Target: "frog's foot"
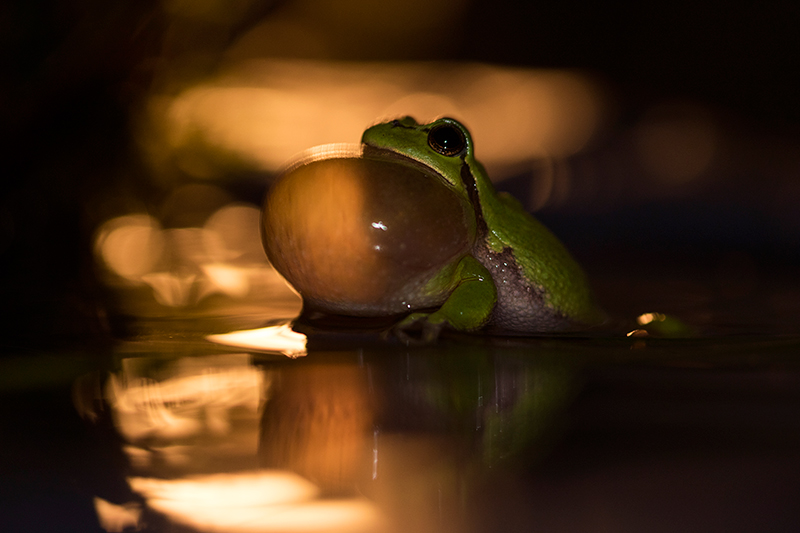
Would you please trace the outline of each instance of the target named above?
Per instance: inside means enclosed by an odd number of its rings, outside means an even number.
[[[445,320],[436,320],[435,314],[419,312],[416,312],[409,315],[392,328],[391,333],[401,341],[407,345],[415,345],[429,344],[436,341],[441,331],[446,324]]]

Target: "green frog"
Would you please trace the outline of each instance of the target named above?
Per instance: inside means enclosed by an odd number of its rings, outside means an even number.
[[[465,126],[453,118],[441,118],[425,125],[407,117],[371,126],[363,134],[360,147],[334,145],[313,151],[288,168],[267,194],[262,216],[262,236],[266,253],[273,265],[304,298],[304,311],[358,317],[395,317],[394,333],[406,339],[411,331],[421,331],[422,340],[434,340],[442,328],[498,334],[531,334],[581,330],[604,324],[607,315],[596,305],[586,275],[561,242],[508,194],[496,192],[483,166],[476,160],[473,139]]]

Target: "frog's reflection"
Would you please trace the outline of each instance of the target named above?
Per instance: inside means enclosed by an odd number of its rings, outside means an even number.
[[[287,366],[278,370],[273,380],[270,399],[265,406],[261,425],[260,456],[263,467],[291,470],[316,483],[326,492],[347,492],[355,480],[364,476],[368,466],[365,460],[370,448],[368,437],[374,423],[374,411],[364,368],[346,364],[327,363]]]
[[[291,518],[292,530],[353,531],[468,531],[469,500],[479,497],[485,474],[527,461],[546,445],[558,414],[574,391],[574,373],[562,356],[550,363],[545,347],[535,356],[489,344],[444,342],[435,347],[407,348],[389,344],[376,347],[320,349],[311,341],[306,358],[277,360],[242,354],[201,357],[145,357],[124,359],[122,372],[109,381],[107,392],[118,430],[125,438],[133,469],[130,484],[160,519],[205,531],[221,528],[238,532],[245,514],[250,528],[258,526],[259,531],[281,530]]]
[[[272,387],[262,415],[259,457],[262,467],[292,471],[316,483],[327,496],[366,495],[376,502],[396,531],[465,531],[466,502],[489,469],[518,464],[524,456],[528,460],[548,443],[558,412],[566,405],[574,389],[573,375],[564,364],[547,364],[544,357],[533,360],[479,346],[458,345],[447,348],[387,351],[321,352],[310,350],[306,358],[277,366],[272,372]]]

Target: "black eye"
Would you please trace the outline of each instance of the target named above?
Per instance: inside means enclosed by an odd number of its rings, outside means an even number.
[[[442,124],[431,129],[428,135],[428,143],[431,148],[440,154],[446,156],[453,156],[460,155],[466,149],[466,140],[462,131],[458,128],[450,124]]]

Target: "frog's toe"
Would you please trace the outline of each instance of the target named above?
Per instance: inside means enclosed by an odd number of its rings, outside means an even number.
[[[429,319],[431,315],[427,313],[412,313],[392,328],[392,334],[402,342],[407,345],[420,345],[429,344],[435,342],[444,326],[445,322],[433,322]]]

